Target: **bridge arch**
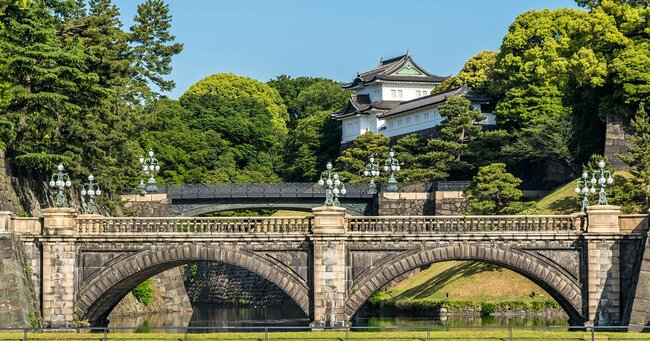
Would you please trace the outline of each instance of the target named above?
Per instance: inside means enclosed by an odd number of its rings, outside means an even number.
[[[104,269],[89,282],[81,287],[77,296],[75,314],[81,319],[86,319],[93,325],[106,323],[108,316],[112,310],[127,293],[144,280],[173,267],[197,261],[206,261],[227,263],[256,273],[276,285],[291,297],[304,312],[309,316],[309,290],[304,280],[290,270],[255,254],[247,252],[204,245],[185,245],[154,251],[149,250],[137,253],[116,262]]]
[[[407,254],[399,258],[390,260],[363,274],[355,281],[350,291],[350,295],[346,303],[346,313],[350,321],[371,295],[392,280],[405,273],[421,266],[443,261],[464,260],[471,260],[480,261],[497,265],[510,269],[524,276],[534,282],[548,292],[562,307],[573,322],[581,323],[585,321],[582,311],[583,306],[581,288],[575,281],[554,266],[524,252],[512,249],[506,250],[478,245],[461,244],[435,248]]]

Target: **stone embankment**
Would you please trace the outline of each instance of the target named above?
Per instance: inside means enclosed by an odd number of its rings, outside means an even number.
[[[150,303],[146,305],[138,301],[132,293],[128,293],[118,304],[113,310],[109,316],[109,320],[115,316],[128,315],[142,313],[184,312],[192,312],[192,306],[187,295],[182,279],[181,269],[176,267],[152,277],[155,290],[153,297]]]
[[[280,304],[294,304],[292,299],[282,290],[270,282],[255,273],[225,263],[199,263],[186,267],[184,275],[187,292],[192,303],[204,303],[224,305],[270,306]]]
[[[7,328],[14,328],[19,327],[23,328],[40,326],[40,317],[38,304],[33,289],[31,278],[32,269],[26,265],[25,256],[20,237],[16,233],[2,231],[0,234],[0,327]]]

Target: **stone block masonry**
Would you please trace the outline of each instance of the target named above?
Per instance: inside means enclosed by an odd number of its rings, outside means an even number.
[[[30,273],[26,264],[24,253],[20,237],[16,234],[11,232],[0,232],[0,327],[7,328],[15,328],[19,327],[23,328],[32,326],[32,321],[38,321],[40,316],[37,303],[34,296],[33,287],[29,277]]]

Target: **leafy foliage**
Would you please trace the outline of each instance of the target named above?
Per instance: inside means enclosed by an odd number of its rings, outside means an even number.
[[[371,155],[374,155],[379,161],[388,156],[389,149],[388,144],[390,139],[380,134],[375,134],[371,132],[366,132],[355,139],[352,143],[351,147],[343,151],[336,161],[343,165],[343,169],[339,174],[343,180],[352,183],[357,183],[366,181],[362,175],[366,165]],[[322,168],[325,169],[323,164]]]
[[[631,181],[639,191],[643,192],[644,202],[644,207],[649,209],[650,195],[650,118],[645,110],[645,105],[641,102],[634,119],[630,122],[635,131],[635,135],[631,137],[632,145],[628,148],[629,156],[623,156],[622,159],[630,168],[630,172],[633,177]]]
[[[469,187],[464,191],[464,195],[469,199],[469,203],[471,207],[471,213],[478,214],[494,214],[507,213],[513,210],[511,208],[522,196],[522,191],[517,188],[522,181],[506,171],[506,166],[502,163],[495,163],[480,168],[477,174],[472,180]]]
[[[482,51],[468,60],[464,65],[457,75],[448,78],[441,84],[433,90],[433,93],[441,92],[459,86],[466,85],[475,92],[483,95],[487,95],[491,93],[492,81],[494,77],[494,66],[496,62],[497,51]]]
[[[151,303],[156,292],[156,288],[154,287],[152,278],[149,278],[134,288],[131,292],[138,301],[146,306],[147,306]]]

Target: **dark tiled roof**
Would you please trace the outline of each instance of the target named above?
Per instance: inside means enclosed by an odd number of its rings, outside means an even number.
[[[396,107],[400,104],[400,101],[380,101],[373,103],[371,103],[369,96],[370,95],[364,94],[362,95],[353,95],[351,96],[347,106],[343,111],[336,113],[331,114],[332,118],[338,119],[358,114],[369,114],[372,110],[385,111],[390,110]]]
[[[374,68],[368,71],[360,73],[357,76],[351,83],[342,84],[342,88],[352,88],[362,83],[367,84],[372,82],[378,79],[383,80],[403,81],[434,82],[441,82],[448,77],[437,76],[429,73],[414,62],[409,53],[408,54],[385,60],[381,60],[379,64]],[[425,76],[391,76],[391,74],[395,72],[408,61],[409,61],[420,71],[424,72]]]
[[[445,102],[448,98],[461,95],[464,96],[473,102],[489,102],[488,98],[478,96],[477,94],[468,89],[466,85],[450,89],[443,92],[418,98],[413,100],[403,102],[396,107],[378,116],[380,118],[384,118],[410,111],[426,107]]]

